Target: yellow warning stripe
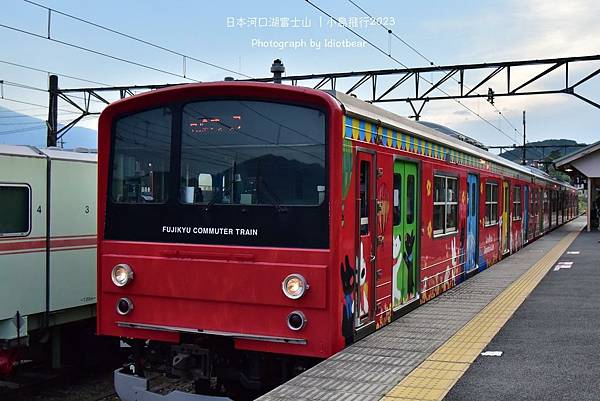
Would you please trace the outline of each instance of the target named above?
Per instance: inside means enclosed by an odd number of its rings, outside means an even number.
[[[513,314],[579,234],[579,230],[568,234],[544,256],[516,281],[508,287],[470,321],[416,368],[382,399],[387,401],[408,400],[420,400],[433,401],[442,400],[483,350],[510,318]]]

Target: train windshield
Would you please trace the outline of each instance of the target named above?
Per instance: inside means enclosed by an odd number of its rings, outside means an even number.
[[[209,244],[227,244],[326,248],[328,244],[328,201],[326,150],[326,113],[318,109],[283,103],[234,99],[217,99],[175,104],[147,110],[119,118],[114,123],[105,235],[112,239]]]
[[[325,190],[325,120],[322,111],[290,105],[255,101],[224,100],[198,102],[185,105],[183,109],[182,128],[180,192],[180,203],[190,203],[248,205],[318,205],[323,202]]]

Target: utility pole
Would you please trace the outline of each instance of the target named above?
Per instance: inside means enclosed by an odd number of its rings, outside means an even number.
[[[523,141],[522,160],[522,165],[526,165],[526,112],[527,111],[523,110]]]
[[[57,144],[57,137],[58,123],[57,119],[58,105],[58,75],[50,75],[49,78],[49,90],[48,88],[49,96],[48,110],[47,131],[47,147],[55,147]]]

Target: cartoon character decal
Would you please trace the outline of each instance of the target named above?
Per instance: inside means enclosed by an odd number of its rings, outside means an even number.
[[[467,248],[469,251],[467,255],[467,257],[468,261],[467,266],[471,266],[472,269],[477,269],[478,261],[474,259],[476,259],[476,248],[478,245],[476,242],[475,236],[475,232],[471,231],[467,234]]]
[[[340,264],[340,269],[342,285],[343,295],[342,330],[342,335],[345,339],[345,344],[348,345],[352,343],[354,338],[353,332],[354,330],[354,301],[355,279],[355,269],[350,264],[349,258],[346,254],[345,258],[345,262]]]
[[[403,243],[400,235],[394,235],[393,240],[393,264],[392,273],[393,292],[392,296],[393,300],[393,307],[397,307],[411,300],[418,295],[418,291],[415,280],[416,274],[416,269],[414,253],[415,245],[415,237],[414,233],[406,233]]]
[[[393,259],[392,276],[393,292],[392,296],[393,300],[393,307],[398,307],[402,302],[402,277],[400,269],[402,262],[402,257],[401,253],[402,245],[401,239],[399,235],[393,235]]]
[[[423,291],[420,303],[424,303],[453,287],[457,284],[457,279],[460,275],[461,257],[462,249],[456,246],[456,236],[451,240],[449,252],[450,255],[446,254],[449,262],[444,271],[442,271],[430,277],[425,276],[422,280]]]
[[[415,237],[413,233],[406,233],[405,238],[405,245],[403,255],[403,259],[406,266],[407,274],[407,286],[406,290],[407,300],[412,299],[415,294],[414,276],[415,276],[413,259],[413,251],[415,243]]]
[[[363,244],[361,240],[360,247],[359,270],[359,291],[361,292],[360,301],[360,317],[368,315],[369,311],[369,306],[368,299],[369,291],[367,279],[367,265],[364,258]]]
[[[382,236],[385,232],[386,226],[389,219],[390,206],[388,188],[386,184],[383,181],[378,187],[378,193],[377,197],[378,201],[377,214],[377,232]]]

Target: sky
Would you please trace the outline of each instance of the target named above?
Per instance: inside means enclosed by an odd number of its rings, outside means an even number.
[[[51,14],[50,35],[53,40],[48,40],[48,10],[26,1],[3,0],[3,11],[0,15],[0,42],[3,46],[0,62],[0,80],[4,81],[0,106],[42,119],[46,113],[48,72],[58,73],[60,88],[96,87],[102,85],[138,85],[223,80],[226,76],[243,77],[187,58],[185,64],[182,56],[138,42],[60,14],[65,13],[161,46],[167,49],[253,77],[267,77],[273,59],[280,58],[286,66],[286,75],[396,68],[403,67],[328,18],[304,0],[272,1],[179,1],[169,2],[130,0],[77,1],[73,0],[38,0],[37,4],[57,10]],[[388,26],[394,33],[437,65],[463,64],[592,55],[600,54],[600,0],[419,1],[415,2],[352,0]],[[495,109],[486,100],[461,100],[471,111],[454,101],[429,102],[423,110],[421,119],[446,125],[490,145],[506,145],[522,142],[522,110],[527,112],[527,140],[532,141],[553,138],[566,138],[588,143],[600,140],[597,122],[600,110],[568,94],[495,98]],[[333,17],[359,22],[356,32],[406,66],[415,67],[426,66],[428,61],[377,25],[360,26],[361,17],[366,17],[350,0],[310,0]],[[27,141],[27,129],[36,127],[35,123],[0,118],[0,133],[23,128],[22,136],[10,135],[12,142]],[[581,94],[600,104],[600,75],[579,88]],[[564,82],[564,70],[560,69],[535,85],[539,88],[558,87]],[[600,62],[591,62],[570,68],[574,81],[600,68]],[[406,103],[387,103],[380,106],[404,116],[414,114]],[[71,106],[61,101],[58,121],[66,124],[75,115]],[[326,48],[330,39],[354,44],[353,48]],[[79,126],[96,129],[97,117],[85,117]],[[500,75],[483,87],[503,87],[505,76]],[[129,61],[124,62],[72,47],[83,47]],[[450,79],[441,89],[449,91],[458,85]],[[440,77],[440,73],[432,73],[425,76],[430,82]],[[477,75],[465,79],[466,86],[475,82]],[[540,67],[531,67],[527,74],[541,72]],[[149,69],[131,63],[143,64],[169,73]],[[357,93],[359,97],[367,95],[366,89]],[[341,88],[345,89],[351,84],[340,82]],[[11,63],[42,70],[34,71]],[[40,38],[14,29],[35,33]],[[95,82],[77,80],[66,76],[81,78]],[[518,82],[520,72],[512,76]],[[28,105],[7,99],[39,105]],[[93,103],[96,111],[101,104]]]

